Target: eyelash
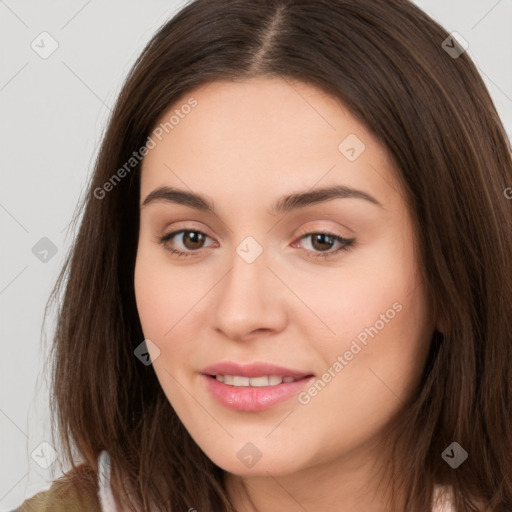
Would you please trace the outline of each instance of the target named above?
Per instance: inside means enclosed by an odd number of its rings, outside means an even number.
[[[341,244],[338,249],[329,252],[325,251],[310,255],[307,257],[327,259],[344,251],[351,250],[355,245],[356,240],[354,238],[348,239],[342,237],[326,231],[314,231],[312,232],[304,233],[299,238],[299,240],[306,237],[314,235],[325,235],[329,236]],[[182,251],[166,246],[167,242],[176,236],[182,233],[198,233],[209,238],[206,234],[198,230],[192,230],[182,229],[164,235],[158,238],[158,242],[163,245],[166,250],[178,257],[193,257],[200,249],[195,252],[190,252]]]

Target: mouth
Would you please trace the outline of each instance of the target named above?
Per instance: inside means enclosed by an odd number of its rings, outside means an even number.
[[[315,377],[310,374],[298,377],[275,375],[266,375],[251,377],[238,375],[218,374],[213,375],[207,374],[201,374],[207,391],[221,406],[236,411],[251,412],[263,411],[294,398],[310,384]]]
[[[284,383],[288,383],[295,382],[304,378],[311,377],[313,375],[308,375],[304,377],[281,376],[277,375],[266,375],[254,377],[249,377],[238,375],[224,375],[221,374],[217,375],[207,375],[210,377],[226,385],[237,387],[260,387],[275,386]]]

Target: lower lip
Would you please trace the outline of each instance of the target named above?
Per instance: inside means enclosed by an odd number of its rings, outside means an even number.
[[[205,374],[201,375],[205,379],[207,388],[216,400],[226,407],[238,411],[261,411],[267,409],[300,393],[313,378],[312,376],[303,378],[299,380],[272,386],[253,387],[249,386],[237,387],[225,384]]]

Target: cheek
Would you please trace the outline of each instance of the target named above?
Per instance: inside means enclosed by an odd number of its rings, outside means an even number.
[[[310,439],[314,450],[327,459],[330,452],[342,451],[361,444],[380,432],[407,400],[418,383],[428,350],[428,328],[423,313],[423,298],[419,287],[414,293],[383,293],[380,301],[374,297],[372,303],[363,302],[358,318],[347,315],[343,316],[344,324],[334,338],[326,336],[318,340],[317,349],[324,363],[317,380],[299,398],[302,405],[294,420],[302,426],[301,437]],[[322,431],[323,441],[319,440],[318,431]]]
[[[215,277],[206,268],[199,265],[192,271],[187,267],[171,263],[163,248],[150,246],[150,244],[141,243],[138,250],[134,276],[136,303],[144,336],[156,344],[164,357],[156,361],[155,368],[166,359],[170,361],[185,357],[195,347],[191,340],[195,338],[195,330],[205,323],[198,318],[204,315],[205,297],[215,282]]]
[[[304,300],[323,322],[315,321],[314,325],[320,327],[308,331],[304,321],[297,316],[295,322],[303,322],[303,332],[308,332],[311,339],[316,339],[316,351],[321,354],[326,371],[331,367],[331,374],[340,375],[330,387],[333,392],[345,393],[350,387],[351,398],[344,397],[355,409],[365,403],[370,409],[380,410],[400,404],[394,393],[403,400],[417,383],[426,359],[433,327],[428,320],[424,286],[409,239],[400,232],[395,237],[389,236],[367,248],[362,248],[345,259],[341,267],[329,271],[329,278],[325,279],[325,272],[318,275],[317,286],[302,287]],[[295,277],[296,290],[300,285],[300,279]],[[336,399],[325,393],[324,400]]]
[[[278,270],[283,279],[308,308],[309,312],[299,304],[292,310],[295,315],[292,321],[308,329],[309,334],[324,340],[323,345],[331,349],[344,349],[343,345],[358,336],[364,341],[366,329],[376,324],[379,331],[390,331],[397,328],[408,317],[413,315],[415,319],[420,316],[424,306],[423,302],[418,302],[414,296],[415,288],[422,284],[411,245],[399,234],[394,236],[389,235],[378,238],[370,243],[362,243],[359,247],[343,256],[335,265],[313,266],[299,270],[284,266]],[[416,330],[418,324],[410,322]],[[396,311],[403,308],[403,312]]]
[[[182,287],[179,281],[179,273],[172,275],[160,254],[161,250],[149,247],[141,242],[138,249],[134,275],[134,284],[137,307],[142,327],[145,337],[157,342],[163,340],[175,322],[176,305],[182,303],[178,298],[184,299],[188,289]]]

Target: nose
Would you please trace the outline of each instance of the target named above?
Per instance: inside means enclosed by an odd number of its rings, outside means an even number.
[[[239,341],[246,340],[281,331],[286,325],[287,320],[286,303],[286,289],[283,284],[267,266],[269,262],[265,251],[254,261],[248,262],[235,252],[230,261],[232,267],[216,287],[212,296],[213,326],[217,331],[222,333],[228,338]]]

